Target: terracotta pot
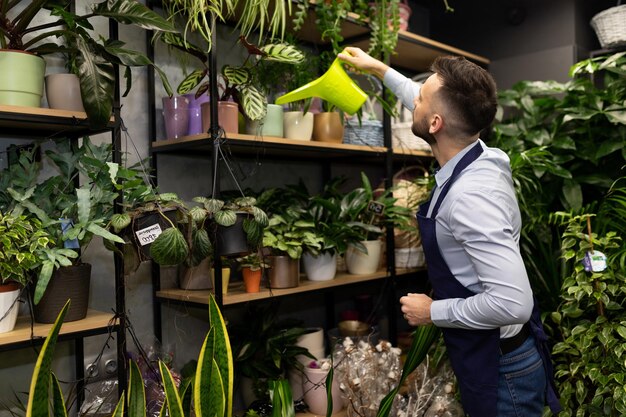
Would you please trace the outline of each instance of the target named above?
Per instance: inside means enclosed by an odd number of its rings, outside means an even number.
[[[218,125],[227,133],[239,134],[238,117],[239,117],[238,106],[236,102],[218,101]],[[202,123],[203,132],[208,132],[211,121],[211,103],[201,103]]]
[[[74,74],[60,73],[62,74],[50,74],[45,77],[45,89],[49,108],[84,112],[85,110],[82,102],[79,77]]]
[[[247,293],[256,293],[260,292],[260,286],[262,275],[262,269],[254,271],[249,268],[242,268],[242,272],[245,289]]]
[[[91,264],[86,264],[74,265],[60,268],[55,271],[47,286],[43,296],[39,302],[34,308],[34,313],[35,321],[39,323],[54,323],[58,315],[66,303],[68,299],[71,299],[71,304],[64,321],[67,322],[80,320],[86,317],[88,307],[91,269]]]
[[[340,114],[337,112],[322,112],[314,115],[313,140],[325,142],[340,143],[343,141],[344,127],[341,121]]]

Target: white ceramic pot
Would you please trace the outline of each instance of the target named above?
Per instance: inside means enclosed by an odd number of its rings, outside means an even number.
[[[45,77],[45,87],[48,106],[53,109],[59,109],[85,112],[82,100],[79,79],[75,74],[61,73],[63,74],[50,74]]]
[[[296,140],[309,141],[311,140],[313,131],[313,124],[314,120],[313,113],[309,112],[304,114],[300,111],[290,111],[284,113],[284,128],[283,130],[285,138]]]
[[[17,285],[0,285],[0,333],[4,333],[12,331],[15,327],[18,315],[19,307],[19,302],[17,301],[21,290]]]
[[[323,281],[332,280],[335,276],[337,267],[336,254],[326,253],[315,256],[307,252],[302,255],[305,273],[310,281]]]
[[[360,242],[367,248],[367,253],[364,253],[355,248],[353,245],[349,245],[346,252],[346,264],[349,273],[358,275],[371,274],[377,271],[379,265],[382,252],[382,241],[378,240],[372,240],[370,241],[364,241]]]
[[[309,332],[299,337],[296,342],[296,346],[305,348],[310,351],[308,352],[319,351],[320,349],[324,349],[324,328],[315,327],[313,328],[307,329]]]

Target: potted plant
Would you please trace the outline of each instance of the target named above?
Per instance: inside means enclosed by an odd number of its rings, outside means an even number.
[[[236,259],[242,272],[245,289],[247,293],[255,293],[260,291],[260,284],[262,279],[263,271],[271,266],[256,252],[252,252],[242,257]]]
[[[253,75],[253,84],[258,86],[267,97],[269,103],[273,103],[278,95],[294,90],[316,79],[317,57],[303,52],[305,58],[299,63],[289,63],[273,60],[259,60]],[[313,113],[308,111],[311,104],[311,99],[289,102],[283,116],[282,136],[289,139],[311,141],[313,129]],[[295,45],[295,41],[288,36],[284,42]],[[273,105],[268,104],[268,109]]]
[[[15,216],[10,213],[4,214],[0,210],[0,333],[12,331],[16,323],[18,312],[18,299],[23,289],[31,282],[31,278],[40,264],[39,257],[39,252],[48,247],[51,242],[50,237],[46,231],[41,228],[41,223],[36,217],[23,215]]]
[[[268,218],[266,213],[256,205],[256,199],[252,197],[239,197],[228,201],[224,201],[213,198],[197,197],[193,201],[200,203],[213,223],[219,255],[224,256],[240,255],[258,249],[262,239],[264,229],[268,224]]]
[[[270,217],[268,225],[264,232],[263,239],[263,247],[269,249],[270,253],[269,259],[271,268],[269,280],[271,288],[288,288],[295,287],[299,284],[300,260],[305,247],[320,249],[321,245],[320,239],[315,233],[315,223],[302,219],[303,208],[298,207],[289,207],[283,214],[274,214]]]
[[[253,74],[257,72],[256,67],[263,60],[277,61],[289,64],[296,64],[302,62],[304,58],[303,53],[293,46],[285,43],[272,43],[261,46],[257,46],[250,43],[242,36],[239,41],[246,49],[248,54],[243,64],[239,66],[227,65],[222,67],[221,75],[222,83],[219,95],[219,101],[232,104],[223,104],[223,107],[233,107],[233,130],[235,125],[236,115],[234,109],[238,108],[252,121],[261,121],[266,117],[267,109],[267,98],[254,84]],[[182,81],[177,90],[180,95],[188,93],[197,87],[196,97],[206,93],[210,87],[208,81],[202,83],[203,79],[209,75],[207,55],[202,53],[202,49],[185,42],[186,47],[181,46],[181,42],[176,42],[172,45],[198,58],[203,68],[192,72]],[[203,103],[202,107],[203,119],[203,129],[208,131],[210,108],[210,103]],[[234,133],[224,125],[225,130]],[[220,118],[220,123],[224,123],[224,118]],[[173,36],[163,38],[167,41]],[[231,103],[237,103],[236,107]]]
[[[84,318],[87,311],[91,265],[83,262],[79,253],[83,253],[95,235],[117,243],[125,243],[122,239],[107,230],[113,211],[113,204],[118,195],[115,188],[117,165],[112,162],[111,144],[93,145],[87,136],[79,146],[68,141],[58,141],[56,149],[46,150],[45,155],[58,173],[40,182],[38,178],[42,164],[35,159],[36,146],[31,152],[23,152],[19,166],[6,172],[9,178],[5,192],[12,197],[7,206],[16,214],[28,213],[37,217],[55,244],[41,249],[40,254],[41,270],[34,289],[35,319],[39,322],[53,322],[68,298],[75,300],[65,320],[70,321]],[[84,178],[79,187],[74,186],[79,174]]]
[[[100,16],[111,18],[119,23],[135,25],[148,30],[161,31],[174,31],[173,27],[164,19],[135,0],[124,0],[106,1],[96,4],[90,14],[78,15],[68,10],[70,2],[66,0],[52,7],[53,21],[34,25],[34,20],[49,3],[44,0],[34,0],[27,3],[24,9],[16,9],[23,6],[24,2],[7,2],[0,12],[0,66],[10,72],[0,80],[0,103],[39,107],[42,94],[45,63],[41,55],[60,52],[68,57],[68,67],[76,73],[80,80],[82,100],[91,125],[99,127],[107,125],[111,117],[114,97],[115,76],[114,65],[126,67],[125,76],[129,88],[131,79],[130,66],[152,65],[159,74],[167,91],[171,94],[171,90],[164,74],[143,54],[123,47],[123,42],[110,40],[98,41],[87,31],[92,28],[89,18]],[[14,93],[5,90],[15,91],[18,80],[25,78],[25,73],[30,75],[27,86],[23,87],[24,92]],[[66,45],[57,45],[51,41],[59,36],[66,40]],[[33,33],[37,34],[28,40],[24,37]],[[37,69],[24,71],[25,67]]]
[[[303,369],[302,365],[298,359],[304,357],[314,359],[307,349],[297,345],[297,339],[308,332],[301,324],[299,320],[289,318],[280,319],[278,313],[279,307],[276,303],[259,303],[249,304],[242,319],[231,327],[235,371],[240,378],[243,399],[246,406],[250,404],[256,399],[269,400],[268,381],[286,377],[287,373],[290,369]]]
[[[356,188],[349,192],[342,198],[339,218],[352,227],[358,241],[351,242],[346,252],[346,264],[350,273],[355,274],[366,274],[375,272],[378,268],[380,256],[382,252],[382,242],[380,238],[386,227],[390,226],[403,230],[409,230],[413,227],[410,222],[412,211],[406,207],[395,205],[397,199],[393,197],[393,187],[374,191],[369,180],[365,174],[361,173],[362,186]]]

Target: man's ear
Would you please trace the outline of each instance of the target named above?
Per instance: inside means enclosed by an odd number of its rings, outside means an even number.
[[[429,126],[429,133],[434,135],[435,134],[439,132],[443,127],[443,121],[442,117],[438,114],[436,113],[431,116]]]

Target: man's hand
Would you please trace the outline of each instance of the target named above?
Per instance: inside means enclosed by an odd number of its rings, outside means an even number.
[[[408,322],[412,326],[426,325],[432,323],[430,315],[430,309],[432,302],[431,298],[424,294],[420,294],[408,293],[407,295],[400,298],[401,310],[404,314],[404,317]]]
[[[338,54],[338,58],[349,64],[357,69],[370,73],[371,73],[381,79],[389,68],[386,64],[372,57],[358,47],[346,47],[343,52]]]

